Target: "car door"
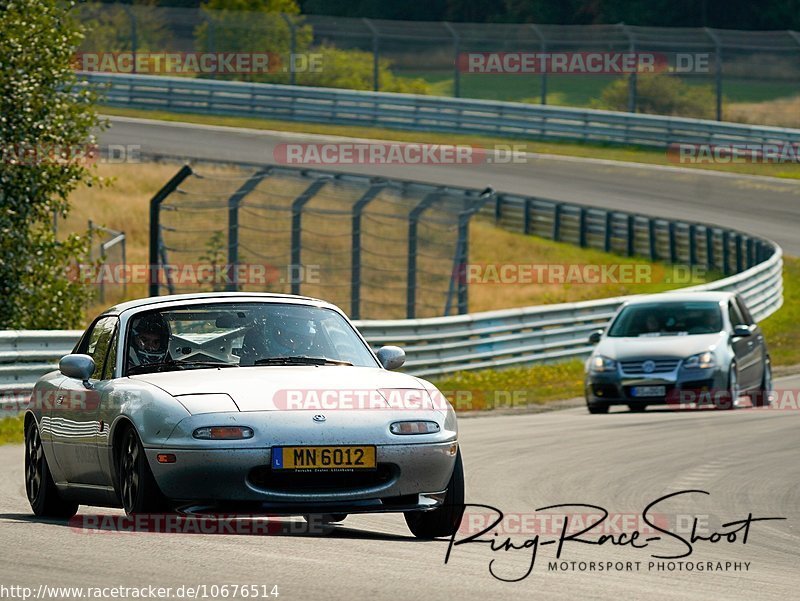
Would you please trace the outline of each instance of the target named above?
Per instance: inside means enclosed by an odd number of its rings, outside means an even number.
[[[98,447],[100,401],[108,386],[108,380],[103,379],[110,350],[116,338],[118,319],[115,315],[98,319],[76,349],[77,353],[91,355],[95,362],[95,371],[87,382],[68,377],[62,382],[51,410],[52,440],[55,456],[62,473],[68,482],[82,484],[106,484],[101,472]]]
[[[763,332],[760,327],[756,322],[742,298],[737,295],[735,301],[745,321],[750,327],[753,334],[752,337],[755,343],[755,349],[754,358],[756,361],[753,374],[754,378],[753,386],[760,386],[763,380],[764,368],[767,356],[766,342]]]
[[[738,326],[750,326],[742,314],[735,300],[728,300],[728,315],[731,327],[731,343],[736,359],[739,388],[744,391],[754,387],[754,382],[758,375],[758,365],[760,358],[758,346],[754,335],[737,337],[733,335],[733,330]]]

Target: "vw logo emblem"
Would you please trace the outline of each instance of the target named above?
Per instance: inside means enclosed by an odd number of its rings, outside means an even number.
[[[642,362],[642,369],[644,373],[652,373],[655,369],[655,365],[654,361],[650,360],[649,360]]]
[[[325,415],[321,414],[317,414],[313,416],[313,421],[318,422],[322,422],[326,421],[326,419]]]

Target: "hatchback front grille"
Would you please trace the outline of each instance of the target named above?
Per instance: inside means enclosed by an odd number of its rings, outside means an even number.
[[[631,374],[643,374],[666,373],[674,371],[677,367],[680,361],[679,359],[648,359],[643,359],[621,361],[621,365],[623,372]]]

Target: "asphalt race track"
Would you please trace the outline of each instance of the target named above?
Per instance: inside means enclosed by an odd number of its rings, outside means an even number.
[[[783,601],[797,597],[800,538],[800,463],[797,456],[800,411],[795,410],[751,409],[676,412],[656,409],[641,414],[618,412],[592,417],[582,408],[535,414],[468,418],[461,420],[461,443],[466,465],[468,502],[492,505],[506,513],[506,532],[519,546],[533,534],[520,533],[520,519],[530,519],[535,508],[564,503],[582,503],[603,506],[609,513],[607,534],[642,527],[638,517],[649,503],[671,492],[701,488],[711,495],[694,494],[666,501],[649,512],[654,521],[688,537],[686,516],[698,516],[707,536],[720,524],[752,517],[786,517],[786,521],[753,522],[746,544],[697,542],[693,554],[683,562],[750,562],[748,571],[685,571],[649,556],[685,553],[685,544],[667,537],[645,549],[565,543],[561,561],[588,562],[583,571],[549,571],[556,545],[541,546],[532,574],[520,582],[508,583],[493,579],[488,570],[491,559],[499,577],[519,578],[530,563],[530,550],[490,552],[487,544],[466,544],[454,547],[449,564],[444,565],[447,541],[415,541],[399,515],[353,516],[324,536],[303,534],[301,519],[283,525],[290,532],[273,536],[248,534],[122,533],[95,526],[79,527],[33,520],[25,497],[21,446],[0,446],[0,539],[3,543],[0,579],[4,584],[76,586],[161,586],[242,584],[279,585],[280,599],[565,599],[774,599]],[[588,571],[589,562],[641,562],[639,571]],[[485,522],[487,509],[470,509],[462,524],[463,537]],[[800,377],[776,379],[776,389],[799,390]],[[119,511],[81,507],[81,514],[107,513],[121,515]],[[576,524],[581,508],[562,509]],[[541,541],[559,536],[545,526]]]
[[[531,575],[518,582],[501,582],[489,572],[506,579],[523,577],[531,562],[532,548],[492,551],[488,543],[455,545],[445,566],[448,541],[415,541],[400,515],[353,516],[325,533],[308,534],[299,517],[272,522],[275,535],[115,532],[95,514],[122,516],[120,511],[83,507],[72,525],[33,520],[24,492],[22,446],[0,446],[0,580],[6,585],[41,586],[132,586],[265,585],[268,592],[278,584],[279,600],[312,599],[594,599],[793,599],[800,586],[800,464],[798,460],[800,375],[774,381],[787,407],[728,411],[618,411],[591,417],[582,407],[542,413],[471,417],[460,420],[461,442],[467,477],[467,501],[501,509],[507,517],[497,529],[496,548],[508,537],[520,548],[539,531],[539,549]],[[499,190],[728,225],[775,239],[790,254],[800,254],[800,183],[547,157],[531,157],[530,162],[515,165],[349,167],[343,169],[476,187],[490,184]],[[117,119],[101,141],[118,144],[141,144],[144,152],[201,158],[271,162],[274,145],[296,136]],[[642,521],[642,511],[659,497],[687,490],[700,491],[664,500],[649,511],[651,522],[688,540],[695,517],[699,536],[731,532],[739,525],[722,526],[748,518],[781,517],[786,520],[751,522],[745,545],[741,529],[732,542],[695,541],[691,556],[672,560],[652,557],[685,555],[688,545]],[[566,507],[533,513],[535,509],[558,504],[592,504],[610,512],[603,524],[582,538],[596,541],[602,533],[616,537],[602,546],[565,541],[559,563],[551,567],[564,514],[572,526],[596,520],[597,508]],[[478,533],[491,517],[489,508],[468,508],[459,538]],[[613,545],[638,529],[642,533],[636,545]]]
[[[727,175],[714,172],[665,167],[615,163],[607,161],[536,155],[528,155],[526,162],[505,164],[437,165],[369,165],[315,166],[319,168],[387,176],[435,183],[482,188],[490,184],[498,191],[523,194],[602,207],[727,226],[767,237],[779,243],[787,254],[800,255],[800,181],[761,177]],[[143,153],[218,160],[274,164],[275,145],[290,142],[348,141],[342,138],[185,124],[114,117],[110,128],[99,137],[102,143],[140,146]]]

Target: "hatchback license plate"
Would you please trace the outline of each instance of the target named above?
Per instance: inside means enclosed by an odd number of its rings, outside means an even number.
[[[632,396],[637,397],[662,397],[666,395],[666,386],[636,386],[631,389]]]
[[[302,446],[298,447],[273,447],[272,452],[272,468],[278,470],[312,470],[317,471],[356,470],[367,470],[376,468],[376,450],[374,446]]]

